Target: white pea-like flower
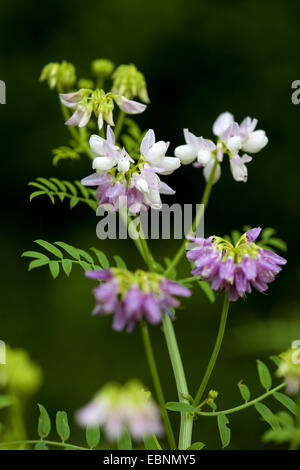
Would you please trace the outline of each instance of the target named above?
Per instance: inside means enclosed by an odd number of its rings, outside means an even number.
[[[154,168],[156,168],[156,172],[163,175],[168,175],[172,173],[179,168],[181,163],[179,158],[166,156],[167,151],[169,146],[169,142],[161,141],[155,142],[155,133],[151,128],[146,134],[143,139],[140,146],[140,151],[143,156],[148,164]]]

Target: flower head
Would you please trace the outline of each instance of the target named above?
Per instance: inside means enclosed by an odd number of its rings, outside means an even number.
[[[277,375],[280,377],[284,377],[286,381],[287,387],[287,392],[291,394],[296,394],[300,389],[300,358],[299,349],[293,347],[279,355],[281,360],[277,370]],[[297,341],[294,343],[298,343]]]
[[[109,440],[114,441],[118,440],[124,431],[128,430],[134,440],[138,441],[152,434],[159,436],[163,434],[163,428],[158,407],[150,395],[150,392],[145,391],[141,383],[137,380],[130,380],[123,387],[117,383],[108,383],[95,395],[91,401],[76,413],[76,419],[79,424],[83,426],[103,426]]]
[[[210,287],[214,290],[222,290],[226,292],[230,301],[235,301],[240,297],[244,297],[246,293],[251,293],[252,287],[261,292],[266,291],[270,282],[274,281],[275,277],[281,270],[281,265],[286,264],[286,260],[280,256],[269,250],[261,248],[254,242],[262,230],[258,227],[250,230],[242,235],[240,239],[235,246],[226,240],[220,237],[214,236],[207,238],[189,238],[194,242],[196,246],[186,253],[189,261],[196,263],[191,273],[196,276],[201,276],[202,280],[210,281]]]
[[[86,272],[86,276],[103,282],[93,290],[94,294],[96,305],[93,311],[93,315],[100,315],[113,314],[113,329],[118,331],[122,330],[126,327],[127,331],[131,331],[139,320],[144,319],[152,324],[158,324],[162,322],[162,318],[164,313],[172,315],[170,309],[178,307],[180,302],[174,296],[180,296],[187,297],[191,294],[189,289],[156,273],[149,273],[139,270],[133,273],[127,270],[118,268],[111,268],[107,270],[95,270]]]
[[[63,105],[75,109],[74,114],[66,121],[65,125],[77,126],[82,127],[87,125],[93,112],[97,118],[98,128],[102,129],[104,121],[110,126],[114,126],[113,113],[115,102],[121,110],[128,114],[137,114],[141,113],[146,109],[146,105],[128,99],[118,94],[109,93],[105,93],[104,90],[98,88],[94,90],[87,88],[82,88],[76,92],[60,94],[60,99]]]
[[[169,144],[163,141],[155,142],[155,135],[153,130],[149,130],[144,137],[140,146],[140,156],[136,162],[123,148],[118,147],[115,143],[115,137],[112,129],[108,125],[106,139],[93,134],[90,139],[90,146],[96,158],[93,161],[93,167],[97,174],[93,174],[82,180],[82,185],[98,186],[96,196],[100,198],[100,205],[110,203],[110,210],[119,210],[118,202],[121,202],[120,196],[126,196],[127,200],[123,199],[123,203],[127,202],[128,207],[131,214],[139,213],[141,209],[146,209],[149,207],[156,209],[161,209],[162,205],[160,194],[167,194],[171,195],[175,193],[169,186],[160,180],[159,174],[166,175],[171,173],[180,166],[180,160],[175,157],[169,157],[165,155]]]
[[[248,174],[246,164],[253,159],[247,153],[240,156],[238,152],[242,151],[252,153],[257,153],[269,142],[263,130],[255,130],[258,120],[247,117],[242,121],[240,125],[234,121],[234,117],[230,112],[225,112],[220,115],[213,125],[213,133],[218,137],[217,144],[202,137],[197,137],[187,129],[184,129],[184,137],[187,144],[179,146],[175,150],[175,155],[180,159],[183,164],[188,164],[197,160],[193,165],[196,167],[204,167],[203,173],[206,180],[209,179],[212,170],[214,167],[214,176],[213,183],[217,182],[221,174],[221,168],[220,164],[223,160],[224,155],[228,154],[230,163],[230,167],[233,177],[237,181],[247,182]]]
[[[128,65],[120,65],[114,72],[113,77],[112,75],[113,80],[112,93],[116,93],[124,96],[130,100],[137,97],[145,103],[150,103],[149,97],[147,91],[146,83],[144,75],[139,71],[133,63]]]
[[[61,63],[50,63],[45,66],[42,70],[39,80],[42,82],[46,80],[50,89],[54,89],[57,86],[60,90],[60,88],[64,89],[68,89],[72,88],[76,80],[76,73],[74,65],[65,61]]]

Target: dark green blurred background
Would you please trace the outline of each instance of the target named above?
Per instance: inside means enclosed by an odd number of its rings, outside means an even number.
[[[260,1],[132,0],[47,2],[1,1],[0,36],[1,40],[0,77],[7,85],[7,104],[1,106],[2,216],[1,242],[2,280],[0,338],[14,347],[25,347],[42,366],[44,373],[43,387],[28,408],[27,421],[31,437],[37,416],[36,401],[45,404],[53,415],[58,408],[71,412],[86,402],[103,383],[114,378],[121,381],[137,375],[147,386],[152,387],[143,352],[139,328],[130,335],[111,331],[111,319],[92,318],[90,314],[93,304],[91,289],[94,284],[85,279],[80,268],[74,270],[71,280],[62,275],[54,282],[46,268],[27,273],[27,260],[20,258],[22,251],[34,248],[33,239],[42,238],[51,241],[61,240],[85,249],[96,245],[110,256],[119,252],[133,269],[142,265],[130,240],[101,242],[96,238],[95,229],[97,220],[90,209],[79,205],[70,212],[67,203],[52,205],[48,199],[38,198],[29,204],[27,182],[39,176],[78,179],[90,173],[90,161],[83,159],[78,163],[62,162],[54,169],[51,163],[51,149],[66,143],[69,137],[60,114],[56,93],[37,82],[43,64],[64,59],[77,65],[78,76],[87,76],[91,60],[100,57],[111,58],[116,64],[133,62],[146,75],[151,104],[138,121],[143,128],[154,127],[158,138],[171,141],[171,150],[183,143],[182,127],[187,127],[198,135],[211,136],[211,125],[220,112],[231,110],[239,121],[247,115],[259,118],[259,128],[266,129],[270,144],[248,164],[249,178],[247,185],[233,181],[226,161],[221,179],[215,187],[205,220],[206,234],[216,233],[221,235],[246,224],[275,227],[288,244],[288,264],[266,296],[254,292],[244,304],[241,300],[232,306],[221,358],[218,362],[210,386],[220,391],[219,407],[229,407],[240,400],[236,384],[241,378],[251,387],[254,395],[260,392],[256,372],[255,358],[263,359],[288,347],[292,339],[300,339],[298,260],[299,156],[300,107],[291,103],[291,82],[300,78],[300,10],[298,2]],[[178,312],[175,326],[191,391],[195,392],[214,343],[220,312],[220,299],[213,305],[195,288],[194,297],[184,303],[185,309]],[[253,449],[262,447],[259,440],[266,427],[253,409],[232,416],[232,448]],[[188,203],[200,202],[204,184],[201,171],[188,166],[166,180],[178,190],[173,200]],[[176,391],[164,341],[160,328],[151,328],[156,356],[158,360],[167,400],[176,400]],[[208,448],[220,448],[215,420],[199,419],[195,426],[195,440],[205,441]],[[176,242],[151,242],[154,253],[173,255]],[[74,426],[74,439],[81,439],[82,432]]]

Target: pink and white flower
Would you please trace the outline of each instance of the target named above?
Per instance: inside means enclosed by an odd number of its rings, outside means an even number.
[[[78,424],[85,427],[90,426],[102,426],[109,441],[117,441],[127,429],[134,440],[139,441],[152,434],[159,436],[163,435],[164,431],[160,415],[159,408],[151,397],[149,392],[145,391],[141,383],[137,380],[130,380],[123,387],[117,383],[108,383],[95,395],[91,401],[76,413],[76,420]]]
[[[252,153],[257,153],[269,142],[263,130],[255,130],[258,120],[247,117],[242,121],[240,125],[234,121],[234,116],[228,112],[221,113],[214,123],[212,129],[218,140],[216,144],[209,140],[194,135],[186,129],[184,129],[185,145],[178,146],[175,150],[175,155],[180,159],[182,164],[188,164],[198,160],[192,165],[195,167],[204,167],[203,173],[206,180],[208,180],[214,167],[214,172],[213,184],[220,178],[221,172],[220,164],[223,160],[224,154],[228,154],[230,162],[230,167],[233,177],[237,181],[247,182],[247,169],[245,164],[253,159],[247,154],[240,156],[238,152],[242,151]]]

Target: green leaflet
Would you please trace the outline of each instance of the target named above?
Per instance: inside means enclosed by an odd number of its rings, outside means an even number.
[[[78,259],[80,258],[79,251],[74,247],[64,242],[59,241],[54,243],[64,249],[69,255],[76,259]]]
[[[132,450],[132,443],[130,435],[127,429],[124,429],[122,434],[119,439],[117,444],[118,450]]]
[[[60,269],[59,262],[54,260],[53,262],[53,260],[49,262],[49,267],[51,274],[54,279],[59,275]]]
[[[69,439],[70,435],[70,429],[69,427],[67,413],[64,411],[58,411],[56,414],[56,429],[58,434],[62,441],[63,442],[67,441]]]
[[[48,450],[48,446],[42,441],[38,442],[36,445],[35,443],[34,450]]]
[[[95,426],[97,427],[87,427],[86,430],[86,441],[90,449],[92,449],[98,446],[100,441],[100,430],[99,426]]]
[[[181,402],[169,402],[165,404],[166,409],[167,409],[171,411],[182,412],[192,412],[197,413],[198,411],[198,409],[187,403]]]
[[[268,390],[271,388],[272,384],[272,378],[270,372],[268,368],[262,361],[258,360],[257,361],[257,367],[260,381],[262,386],[267,390]]]
[[[49,263],[49,259],[37,259],[33,261],[29,264],[29,265],[28,269],[29,271],[35,268],[43,266]]]
[[[275,392],[273,395],[276,400],[286,407],[289,411],[295,415],[297,415],[297,404],[288,396],[284,394],[279,392]]]
[[[100,264],[104,269],[108,269],[110,266],[109,260],[108,259],[106,255],[101,251],[93,247],[91,247],[90,250],[91,250],[95,253]]]
[[[115,261],[117,267],[123,269],[127,269],[127,267],[125,261],[118,255],[114,255],[113,257]]]
[[[256,409],[258,412],[262,417],[270,426],[273,430],[277,430],[281,428],[279,424],[278,419],[272,412],[265,404],[259,402],[254,405]]]
[[[228,417],[224,414],[220,414],[217,418],[218,427],[221,440],[223,449],[229,445],[231,438],[231,431],[229,427],[228,428],[229,421]]]
[[[72,268],[72,261],[68,259],[63,259],[62,262],[62,266],[64,271],[67,276],[69,276],[71,272]]]
[[[41,439],[43,439],[47,437],[50,433],[51,429],[51,422],[48,414],[46,410],[43,405],[39,404],[38,405],[40,412],[40,413],[38,421],[38,434]]]
[[[245,402],[248,402],[250,400],[251,396],[250,390],[249,389],[244,383],[240,382],[239,381],[238,385],[241,395]]]
[[[45,249],[53,254],[59,258],[62,258],[63,256],[62,252],[56,247],[50,243],[44,240],[35,240],[35,243],[39,244],[41,246]]]
[[[186,449],[189,450],[202,450],[205,446],[205,444],[201,442],[196,442],[194,443]]]

